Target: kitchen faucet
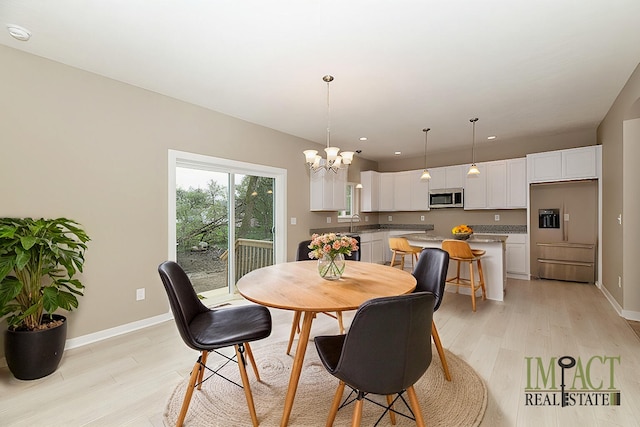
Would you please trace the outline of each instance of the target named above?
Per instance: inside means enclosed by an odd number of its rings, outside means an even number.
[[[350,233],[352,233],[354,232],[354,228],[353,223],[354,219],[357,218],[359,222],[360,220],[360,216],[358,214],[354,214],[351,216],[350,223]]]

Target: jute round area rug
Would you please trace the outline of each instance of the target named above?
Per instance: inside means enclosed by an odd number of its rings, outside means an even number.
[[[434,346],[432,362],[425,374],[415,386],[425,421],[431,427],[478,426],[485,412],[487,403],[487,389],[481,377],[465,362],[446,350],[446,357],[452,377],[451,383],[445,380],[437,352]],[[257,381],[250,366],[247,367],[258,418],[261,426],[270,427],[280,425],[293,357],[285,355],[286,341],[253,348],[262,382]],[[195,389],[185,421],[185,426],[251,426],[251,421],[243,390],[219,377],[213,377],[204,383],[201,390]],[[325,370],[317,355],[314,345],[310,342],[305,355],[305,360],[290,419],[289,425],[303,427],[324,426],[338,381]],[[181,407],[188,380],[184,379],[178,384],[169,399],[164,414],[165,425],[174,426]],[[372,426],[384,410],[370,402],[364,402],[362,426]],[[334,426],[350,425],[353,405],[349,405],[338,412]],[[232,362],[221,371],[228,378],[240,383],[238,367]],[[415,426],[415,422],[397,415],[397,426]],[[388,414],[378,425],[383,426],[391,425]],[[406,413],[404,403],[398,402],[395,409]],[[344,398],[350,390],[346,386]],[[375,399],[379,396],[368,396]]]

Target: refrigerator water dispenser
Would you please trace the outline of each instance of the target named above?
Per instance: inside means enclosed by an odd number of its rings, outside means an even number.
[[[560,214],[559,209],[539,209],[539,228],[551,228],[560,229]]]

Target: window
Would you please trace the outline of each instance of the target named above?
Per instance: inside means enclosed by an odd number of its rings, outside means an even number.
[[[338,211],[338,221],[350,221],[352,216],[359,213],[359,201],[356,195],[356,183],[347,183],[346,188],[346,210]]]

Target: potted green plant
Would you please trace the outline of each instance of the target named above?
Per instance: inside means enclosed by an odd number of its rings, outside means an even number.
[[[5,355],[9,369],[18,379],[35,379],[48,375],[56,370],[61,359],[66,339],[66,317],[54,313],[59,309],[70,311],[78,306],[77,296],[83,295],[84,286],[74,275],[83,271],[84,253],[87,248],[86,243],[90,239],[75,221],[66,218],[48,219],[16,218],[0,218],[0,319],[6,318],[8,325],[5,340]]]

